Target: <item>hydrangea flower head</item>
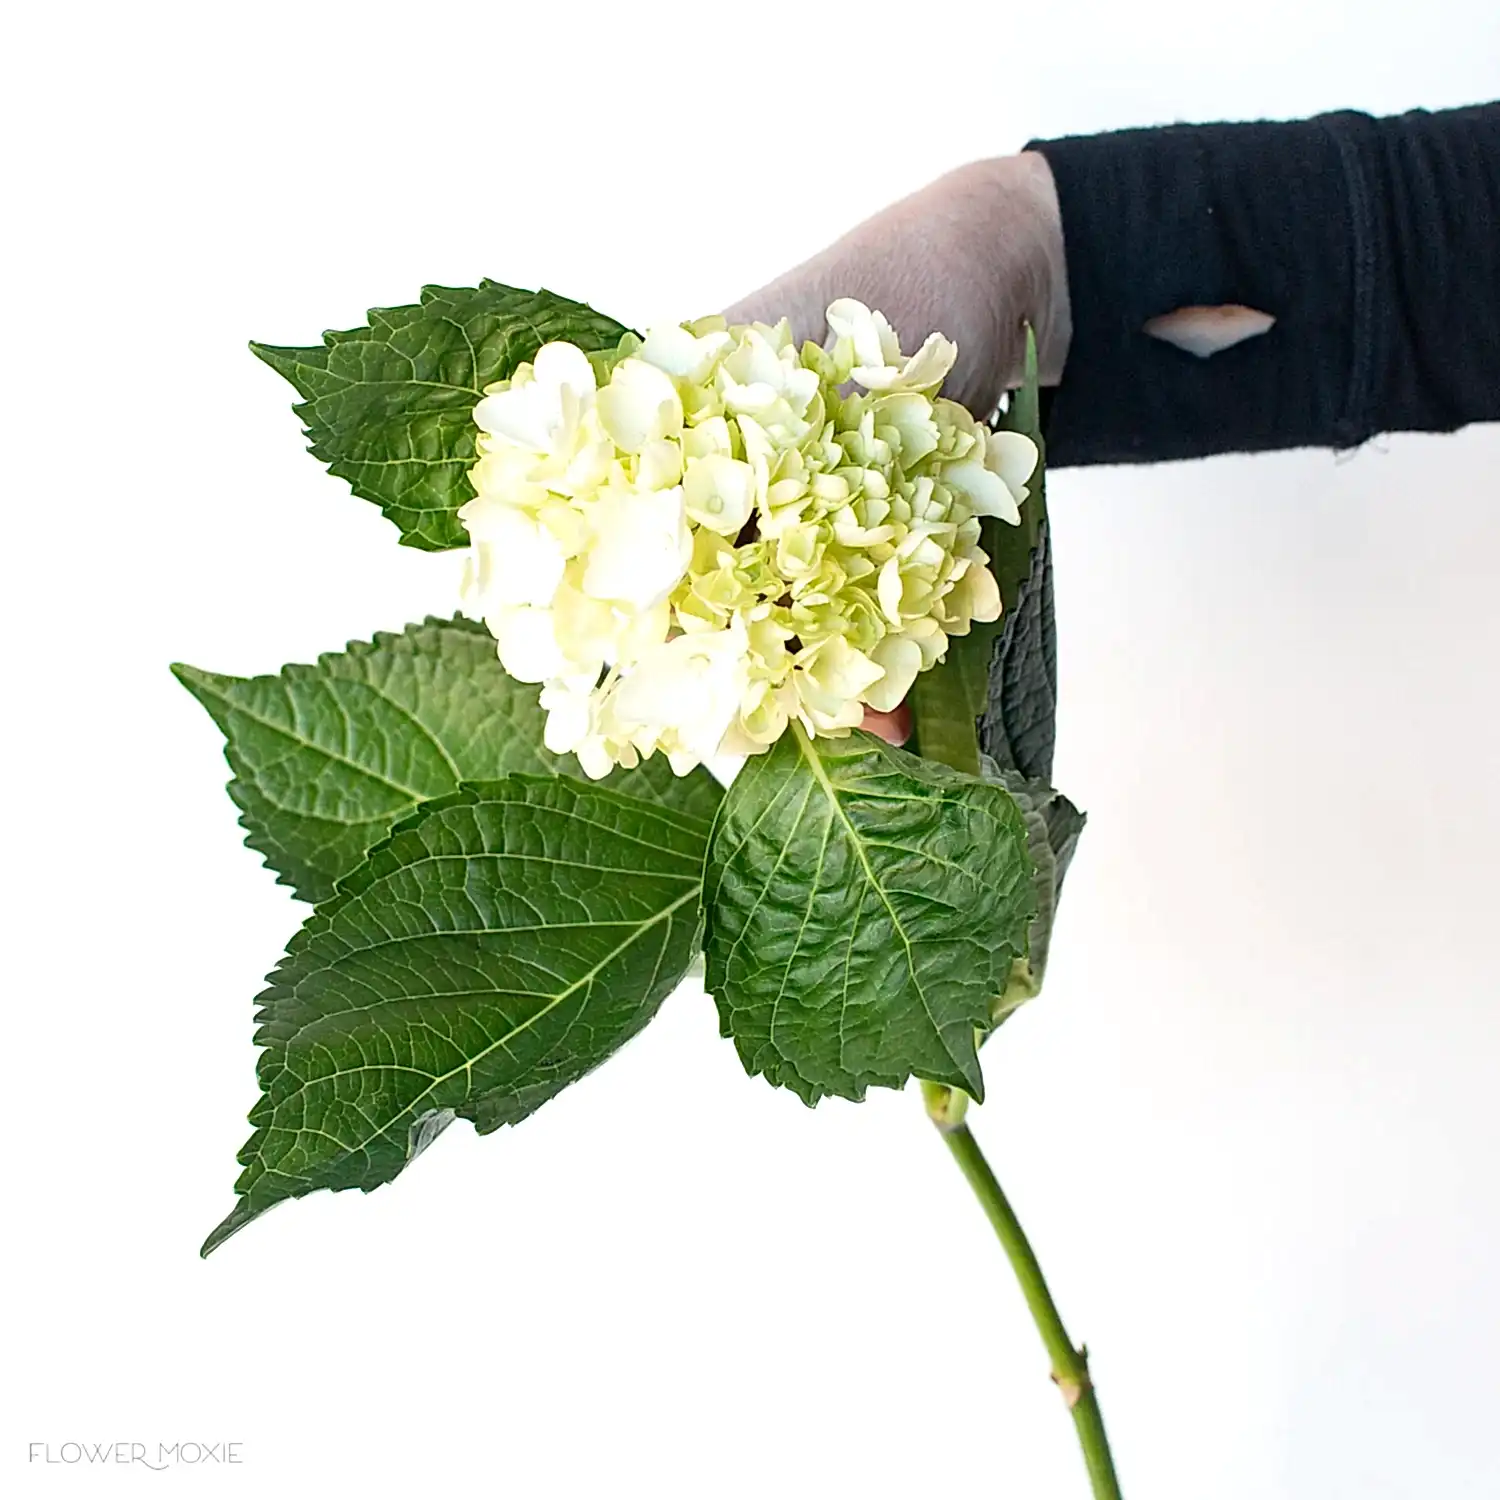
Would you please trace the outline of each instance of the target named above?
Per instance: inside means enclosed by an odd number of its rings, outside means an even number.
[[[519,681],[541,683],[548,749],[574,753],[590,777],[661,751],[681,775],[717,754],[755,754],[771,746],[795,718],[809,734],[846,735],[869,709],[894,710],[917,675],[943,659],[949,638],[1000,615],[1000,594],[979,541],[982,516],[1017,524],[1038,451],[1025,435],[991,431],[937,392],[958,351],[939,333],[907,357],[884,316],[843,298],[828,307],[829,346],[794,346],[787,323],[727,326],[721,317],[626,336],[616,350],[590,356],[569,343],[548,343],[509,380],[490,386],[473,413],[480,431],[471,479],[477,494],[459,513],[471,539],[463,602],[495,634],[501,664]]]

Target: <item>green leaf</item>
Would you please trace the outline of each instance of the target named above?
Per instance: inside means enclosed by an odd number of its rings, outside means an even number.
[[[605,1059],[643,1027],[686,971],[697,950],[702,867],[708,824],[566,778],[514,775],[425,805],[351,874],[297,934],[261,998],[258,1073],[263,1096],[249,1117],[255,1131],[240,1157],[239,1203],[204,1244],[204,1254],[275,1203],[320,1189],[373,1188],[390,1180],[456,1115],[473,1121],[482,1132],[519,1120]]]
[[[1046,447],[1040,419],[1040,392],[1034,332],[1028,327],[1022,387],[1012,393],[1008,408],[994,420],[996,430],[1020,432],[1038,446],[1038,465],[1028,485],[1028,501],[1021,507],[1020,525],[1012,526],[992,520],[992,528],[985,534],[985,545],[1001,591],[1003,610],[1013,610],[1031,573],[1031,557],[1037,548],[1046,519]]]
[[[325,333],[323,345],[301,348],[251,343],[251,350],[285,377],[305,399],[295,410],[304,423],[313,454],[363,498],[375,502],[399,529],[402,543],[431,551],[466,546],[467,537],[455,513],[474,494],[466,474],[476,458],[473,409],[489,383],[508,378],[546,342],[565,339],[590,352],[614,347],[625,327],[588,306],[545,291],[525,291],[486,280],[476,289],[425,286],[417,305],[370,310],[368,327]]]
[[[769,752],[748,762],[727,793],[715,825],[705,877],[707,983],[747,1071],[794,1090],[809,1104],[828,1094],[859,1100],[871,1084],[898,1087],[912,1074],[983,1096],[974,1031],[988,1025],[991,1001],[1003,990],[1013,960],[1023,954],[1035,901],[1025,822],[1005,789],[894,749],[865,733],[810,742],[796,725]]]
[[[970,775],[979,774],[981,764],[977,733],[978,710],[971,698],[963,656],[955,654],[957,643],[949,645],[949,659],[917,676],[907,697],[912,714],[914,740],[912,748],[925,758]]]
[[[985,707],[978,724],[980,749],[1003,767],[1016,770],[1029,779],[1051,780],[1056,736],[1057,674],[1050,531],[1044,522],[1031,561],[1031,572],[1022,587],[1018,603],[1008,616],[989,663]]]
[[[1056,701],[1050,564],[1048,558],[1045,481],[1045,442],[1041,431],[1035,339],[1028,328],[1024,382],[994,426],[1025,434],[1037,445],[1038,459],[1018,526],[988,516],[981,521],[981,543],[1000,588],[1003,610],[998,621],[974,623],[966,634],[951,641],[942,666],[918,677],[911,696],[919,749],[923,755],[977,775],[980,748],[1005,765],[1023,764],[1028,776],[1050,777]],[[1013,725],[1015,744],[1006,736],[1007,723]]]
[[[1000,765],[1033,780],[1050,781],[1055,744],[1057,701],[1056,647],[1050,533],[1046,510],[1045,441],[1041,430],[1035,342],[1028,329],[1026,379],[997,426],[1027,434],[1038,445],[1039,463],[1018,529],[1002,526],[982,539],[999,582],[1004,607],[997,634],[979,650],[970,650],[965,659],[971,696],[979,711],[978,736],[981,750]]]
[[[1065,796],[1040,780],[1027,779],[1014,770],[1003,770],[986,758],[982,765],[985,778],[1005,787],[1024,817],[1036,896],[1035,913],[1030,924],[1026,956],[1016,961],[1009,982],[991,1014],[996,1024],[1026,1000],[1034,997],[1042,988],[1062,883],[1087,817]]]
[[[427,621],[320,658],[315,665],[290,665],[277,674],[243,679],[176,664],[173,672],[207,709],[226,737],[226,755],[235,776],[229,788],[252,846],[301,898],[316,903],[330,897],[336,880],[359,865],[366,852],[421,802],[453,792],[461,781],[492,779],[513,771],[582,774],[573,756],[554,756],[542,747],[543,718],[535,685],[519,684],[500,668],[493,639],[481,625],[457,618]],[[654,757],[635,770],[614,772],[606,785],[710,821],[723,793],[707,771],[676,779],[663,758]]]
[[[1000,585],[1004,610],[998,622],[973,627],[968,635],[952,642],[943,664],[917,678],[911,697],[917,746],[923,755],[1005,785],[1025,816],[1037,892],[1037,912],[1030,927],[1027,956],[1018,959],[992,1013],[995,1023],[1041,989],[1061,885],[1086,818],[1071,801],[1050,786],[1057,706],[1055,637],[1049,526],[1046,513],[1045,444],[1041,429],[1035,341],[1028,330],[1025,380],[996,426],[1024,433],[1038,445],[1039,463],[1017,528],[987,518],[981,537]]]

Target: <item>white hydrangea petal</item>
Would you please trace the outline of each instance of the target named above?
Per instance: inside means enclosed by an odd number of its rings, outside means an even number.
[[[468,503],[459,514],[475,539],[473,548],[479,560],[475,576],[481,582],[477,592],[486,610],[493,607],[525,604],[548,605],[566,568],[566,555],[556,536],[527,511],[496,501],[487,500]]]
[[[518,512],[527,513],[527,507],[497,494],[484,494],[468,501],[458,509],[458,517],[473,543],[488,541],[498,534],[502,536],[512,517]],[[512,491],[519,494],[525,491]]]
[[[700,333],[679,325],[659,325],[650,329],[638,353],[638,357],[677,378],[700,384],[709,377],[719,359],[732,344],[732,336],[725,328],[706,328]]]
[[[559,500],[548,500],[538,509],[537,520],[554,538],[565,557],[572,558],[587,545],[588,529],[584,515],[573,506]]]
[[[574,752],[585,775],[593,780],[601,780],[610,774],[616,763],[608,748],[601,739],[591,738],[583,741],[576,748]],[[619,764],[627,764],[622,760]]]
[[[646,337],[638,353],[638,357],[671,375],[681,378],[689,376],[699,361],[699,340],[685,327],[678,325],[659,325],[648,329]]]
[[[820,389],[820,382],[816,372],[792,365],[785,375],[782,389],[793,409],[800,415],[804,413]]]
[[[870,655],[875,664],[883,669],[885,675],[864,690],[863,701],[870,707],[881,712],[892,712],[904,700],[923,664],[923,650],[917,642],[904,635],[886,637],[873,648]]]
[[[731,457],[733,450],[733,442],[727,421],[721,416],[714,416],[696,424],[685,431],[682,438],[682,451],[688,460],[719,454]]]
[[[554,635],[550,610],[522,605],[499,609],[486,615],[485,622],[496,639],[499,658],[506,671],[519,682],[538,683],[565,675],[573,665],[562,652]]]
[[[977,459],[966,459],[960,462],[944,465],[942,473],[944,483],[964,493],[975,515],[993,516],[1016,525],[1020,518],[1015,496],[1000,476]]]
[[[777,353],[789,352],[795,355],[795,347],[789,318],[784,316],[773,324],[757,323],[750,325],[753,330],[768,342]]]
[[[863,719],[865,710],[864,704],[856,699],[835,699],[822,694],[805,674],[799,674],[799,706],[798,717],[812,734],[836,734],[859,726]]]
[[[737,621],[727,630],[679,636],[642,655],[627,675],[623,676],[615,693],[615,710],[622,723],[671,728],[671,747],[692,755],[694,764],[715,754],[738,710],[747,680],[746,652],[747,640],[744,625]]]
[[[745,416],[738,419],[737,423],[746,459],[754,465],[764,466],[767,470],[777,457],[776,447],[765,428],[751,417]]]
[[[759,753],[780,738],[797,706],[796,687],[789,681],[776,684],[763,680],[750,682],[741,702],[740,710],[721,747],[721,752],[745,754]]]
[[[864,304],[852,298],[840,298],[829,304],[825,314],[827,325],[834,335],[851,340],[856,364],[877,369],[888,363],[887,351],[888,340],[894,344],[894,336],[887,321]],[[899,344],[894,351],[899,358]]]
[[[546,491],[535,478],[541,455],[537,452],[504,439],[481,433],[477,441],[480,456],[469,472],[469,477],[479,498],[501,499],[513,503],[525,503],[524,496],[531,490]]]
[[[589,734],[592,718],[589,690],[579,691],[562,681],[554,680],[545,685],[539,697],[539,705],[547,715],[543,739],[545,748],[555,754],[572,753]]]
[[[950,600],[960,607],[966,619],[977,622],[988,622],[998,619],[1001,613],[1002,603],[997,581],[988,566],[981,562],[974,562],[965,572],[950,596]]]
[[[618,448],[627,453],[636,454],[652,439],[677,436],[682,430],[684,416],[681,401],[671,377],[654,365],[637,358],[626,358],[614,367],[609,384],[597,393],[596,408],[603,427]]]
[[[554,594],[552,604],[552,624],[555,637],[561,649],[572,662],[602,663],[614,657],[622,623],[609,602],[588,596],[570,580],[578,570],[574,569],[564,579]]]
[[[609,490],[591,505],[589,516],[593,539],[585,560],[582,589],[595,598],[614,600],[635,609],[648,609],[666,596],[681,579],[691,557],[692,547],[681,486],[669,490],[649,492]]]
[[[1019,503],[1026,497],[1028,482],[1035,470],[1039,457],[1039,451],[1034,441],[1024,434],[1010,431],[995,431],[988,434],[985,458],[986,467],[999,476]]]
[[[552,446],[559,429],[578,416],[580,399],[595,389],[595,377],[585,352],[570,343],[558,341],[541,346],[530,366],[523,365],[511,382],[490,389],[474,410],[474,420],[482,432],[536,452],[545,452]]]
[[[805,675],[813,679],[823,691],[839,699],[857,699],[882,676],[882,669],[868,657],[852,646],[840,635],[828,639],[803,669]]]
[[[644,489],[664,489],[676,486],[683,477],[683,452],[677,443],[668,439],[653,439],[646,442],[640,452],[637,468],[637,484]]]
[[[611,659],[617,661],[633,661],[666,641],[672,622],[672,611],[668,599],[663,598],[656,605],[627,616],[621,621],[615,640]]]
[[[755,509],[756,473],[749,463],[718,454],[712,454],[689,463],[683,479],[683,491],[687,515],[692,521],[716,533],[732,537],[740,531]]]
[[[699,655],[695,644],[709,639],[706,633],[680,636],[641,656],[634,662],[629,673],[620,680],[615,709],[623,722],[639,725],[660,725],[671,721],[687,707],[698,672]]]
[[[824,548],[820,527],[814,523],[800,523],[780,530],[777,535],[775,556],[778,569],[784,579],[794,583],[814,576],[823,560]]]
[[[777,349],[760,331],[753,327],[744,333],[732,351],[725,356],[721,367],[725,380],[744,386],[765,386],[773,392],[779,392],[790,367],[783,363]]]
[[[929,336],[920,349],[906,361],[901,373],[901,386],[910,389],[924,389],[938,384],[949,374],[957,358],[957,345],[938,332]]]
[[[473,419],[481,431],[537,452],[545,451],[550,445],[554,429],[561,417],[560,402],[554,390],[532,383],[522,386],[514,386],[485,396],[474,409]]]
[[[895,427],[900,436],[902,465],[909,471],[939,447],[940,431],[933,412],[933,404],[924,394],[914,391],[903,391],[884,396],[877,403],[877,421]]]
[[[722,391],[724,403],[731,411],[769,418],[773,416],[780,399],[777,389],[770,383],[761,381],[742,383],[726,377],[722,382]]]
[[[574,344],[564,341],[553,341],[542,346],[537,352],[532,362],[534,380],[537,385],[559,389],[566,387],[581,396],[596,390],[596,380],[592,364],[584,351]]]
[[[706,328],[697,334],[699,361],[686,377],[700,383],[711,375],[713,367],[732,345],[732,336],[726,329],[722,328]]]
[[[881,608],[887,620],[894,626],[900,626],[903,589],[899,559],[892,555],[881,567],[877,585],[877,597]]]
[[[947,649],[948,636],[936,619],[928,615],[908,623],[904,637],[918,645],[922,657],[921,670],[929,669],[942,659]]]

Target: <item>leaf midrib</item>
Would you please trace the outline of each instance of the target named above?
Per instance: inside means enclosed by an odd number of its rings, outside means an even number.
[[[843,808],[838,794],[800,723],[793,720],[791,727],[796,737],[799,751],[845,830],[870,886],[875,890],[885,908],[905,950],[911,983],[944,1050],[961,1073],[965,1071],[962,1060],[953,1050],[919,979],[912,944],[867,856],[862,838],[853,826]],[[848,1004],[841,1002],[840,1019],[841,1030]]]
[[[465,397],[472,396],[483,397],[485,393],[482,389],[470,386],[462,386],[443,381],[426,380],[413,377],[356,378],[344,375],[350,382],[349,388],[312,397],[309,404],[316,405],[324,400],[332,401],[347,397],[350,390],[374,390],[384,387],[404,387],[415,386],[434,389]],[[373,339],[359,341],[388,349],[399,358],[410,359],[388,342]],[[358,347],[353,343],[338,346],[340,350]],[[414,415],[414,413],[392,414],[397,417]],[[342,370],[329,373],[343,375]]]
[[[205,692],[232,712],[241,714],[262,727],[351,770],[362,777],[400,793],[413,802],[429,801],[429,794],[408,787],[306,737],[297,730],[278,723],[251,709],[228,694],[206,682],[201,684]],[[373,692],[385,702],[393,701],[372,688]]]
[[[592,982],[604,968],[649,930],[670,917],[681,906],[700,895],[699,889],[691,889],[641,925],[592,968],[555,996],[532,1016],[458,1066],[433,1079],[429,1086],[394,1116],[352,1148],[345,1148],[352,1154],[362,1151],[375,1140],[384,1136],[438,1087],[461,1072],[469,1073],[489,1055],[532,1027],[584,985]],[[321,1081],[340,1076],[334,1073],[325,1076]]]

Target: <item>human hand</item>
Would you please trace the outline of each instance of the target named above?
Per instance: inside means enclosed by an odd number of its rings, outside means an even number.
[[[1050,169],[1041,155],[1029,152],[963,166],[861,223],[828,248],[745,297],[725,312],[730,322],[790,320],[795,339],[822,342],[826,336],[825,309],[835,298],[852,297],[884,313],[906,349],[915,350],[934,331],[956,341],[959,356],[941,391],[984,419],[1022,378],[1027,322],[1036,331],[1040,381],[1054,385],[1060,379],[1071,329],[1060,213]],[[866,709],[863,727],[898,745],[911,735],[911,714],[905,703],[889,714]]]
[[[958,343],[958,359],[941,392],[983,419],[994,410],[1003,392],[1021,383],[1027,322],[1036,332],[1041,384],[1054,385],[1060,380],[1071,329],[1060,211],[1050,168],[1039,153],[1027,152],[962,166],[855,227],[830,246],[739,301],[725,312],[730,322],[790,320],[796,341],[824,341],[826,305],[838,297],[852,297],[885,314],[907,350],[915,350],[934,331]]]

